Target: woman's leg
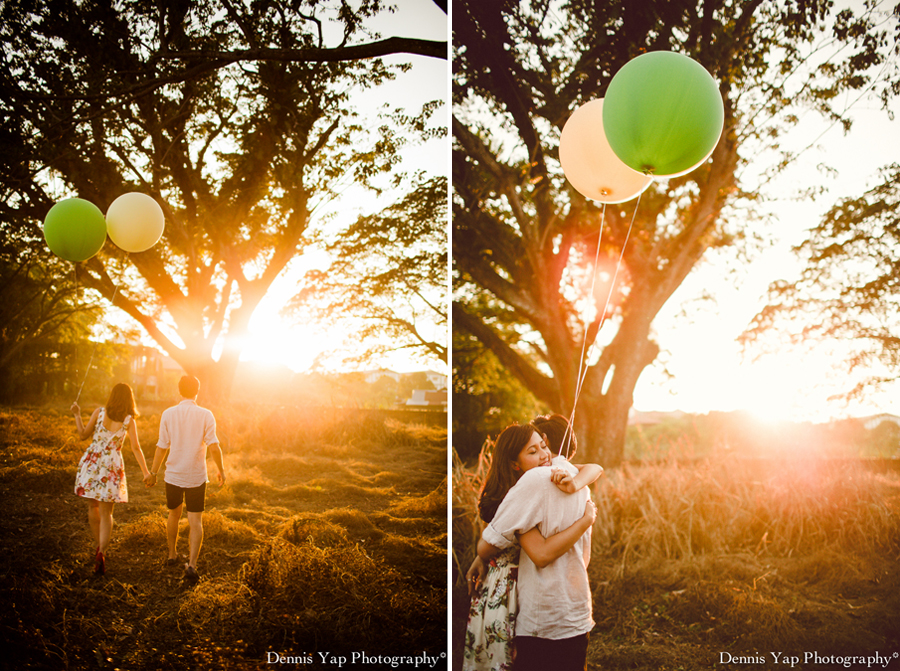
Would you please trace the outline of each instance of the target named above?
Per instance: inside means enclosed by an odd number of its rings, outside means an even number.
[[[100,518],[99,501],[91,499],[88,499],[88,518],[90,530],[94,541],[93,548],[96,550],[100,545]]]
[[[110,540],[113,526],[113,516],[114,502],[99,502],[99,542],[100,552],[104,554],[106,553]]]

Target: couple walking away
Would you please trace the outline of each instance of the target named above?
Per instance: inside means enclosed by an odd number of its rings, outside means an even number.
[[[91,438],[91,443],[79,462],[75,485],[75,494],[88,500],[88,521],[96,549],[94,573],[104,575],[106,568],[106,555],[113,527],[113,510],[116,503],[129,501],[122,449],[126,436],[147,487],[154,487],[160,467],[166,461],[165,484],[168,513],[167,526],[168,557],[166,566],[178,566],[181,562],[176,551],[179,519],[186,508],[189,525],[189,556],[184,565],[186,582],[195,583],[199,580],[197,562],[203,538],[202,517],[207,479],[206,456],[212,457],[218,469],[218,481],[221,486],[225,481],[223,457],[216,434],[215,420],[212,412],[196,405],[200,384],[196,377],[183,376],[178,384],[182,400],[179,404],[164,411],[160,420],[159,437],[152,467],[148,468],[139,443],[135,419],[138,415],[132,390],[127,384],[115,384],[105,407],[95,409],[86,426],[82,423],[81,410],[76,402],[72,406],[78,436],[83,439]]]
[[[588,488],[604,471],[597,464],[573,465],[561,454],[569,423],[560,415],[537,417],[531,424],[507,426],[494,443],[492,460],[478,503],[479,515],[487,524],[477,545],[477,555],[466,575],[471,601],[464,650],[463,671],[527,671],[536,670],[573,671],[586,669],[587,638],[593,626],[587,568],[590,557],[591,529],[597,513]],[[569,435],[571,446],[567,456],[575,456],[575,434]]]

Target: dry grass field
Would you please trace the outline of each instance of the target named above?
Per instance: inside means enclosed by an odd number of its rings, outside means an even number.
[[[124,450],[131,501],[117,505],[106,576],[92,575],[92,549],[84,502],[72,493],[76,465],[87,443],[75,440],[73,420],[65,408],[0,409],[0,496],[3,504],[0,626],[4,644],[0,667],[12,669],[121,669],[125,670],[254,669],[268,667],[274,653],[313,668],[335,668],[343,655],[347,669],[353,652],[373,658],[428,654],[440,660],[433,668],[444,668],[446,649],[446,430],[396,422],[376,413],[318,410],[244,408],[217,411],[219,436],[225,449],[227,484],[220,488],[211,477],[204,517],[205,538],[199,564],[202,580],[193,588],[182,582],[182,569],[166,569],[164,486],[146,489],[129,448]],[[146,410],[137,422],[143,450],[150,460],[155,446],[160,415]],[[183,518],[178,552],[187,553],[187,520]]]
[[[589,669],[759,669],[900,668],[900,597],[900,474],[890,470],[879,472],[853,460],[746,460],[732,456],[683,464],[674,460],[628,466],[607,473],[593,488],[599,511],[593,531],[592,558],[589,568],[595,622],[588,653]],[[458,669],[468,600],[460,573],[467,569],[480,528],[471,514],[489,458],[482,454],[476,463],[455,462],[453,513],[453,632],[454,668]]]

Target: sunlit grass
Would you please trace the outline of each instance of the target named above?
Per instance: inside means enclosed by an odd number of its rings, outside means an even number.
[[[446,625],[446,431],[398,423],[374,413],[299,410],[295,413],[249,407],[219,413],[219,435],[225,451],[227,484],[219,488],[211,465],[200,567],[202,581],[192,590],[181,584],[181,568],[166,569],[166,512],[163,488],[145,489],[130,449],[124,451],[131,501],[117,506],[107,576],[99,581],[91,576],[91,543],[86,522],[86,505],[72,493],[76,465],[87,443],[75,440],[71,415],[61,409],[0,409],[0,484],[8,514],[2,523],[4,550],[9,560],[0,574],[5,606],[0,617],[17,668],[256,669],[265,664],[268,650],[298,654],[346,649],[393,654],[438,653],[444,649]],[[137,420],[143,451],[152,458],[160,414],[152,412]],[[187,554],[188,523],[181,519],[179,552]]]
[[[878,473],[859,461],[818,459],[748,460],[732,456],[702,460],[665,459],[608,471],[592,490],[599,509],[594,528],[589,576],[592,585],[595,626],[587,659],[601,668],[711,668],[720,650],[753,654],[760,650],[818,650],[840,654],[863,653],[897,644],[900,627],[900,473]],[[454,619],[454,659],[459,659],[468,601],[463,575],[474,555],[474,546],[482,527],[474,513],[479,489],[490,459],[483,453],[471,465],[455,460],[453,497]]]

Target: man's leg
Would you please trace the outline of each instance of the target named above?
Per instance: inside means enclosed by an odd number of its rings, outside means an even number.
[[[196,570],[199,554],[203,539],[202,512],[192,512],[188,511],[187,515],[189,523],[189,565]]]
[[[197,487],[185,489],[185,505],[187,512],[190,532],[189,539],[189,561],[185,568],[185,579],[195,584],[199,579],[197,568],[197,563],[203,540],[202,514],[205,507],[205,497],[206,483]]]
[[[182,512],[183,503],[174,508],[169,510],[167,526],[168,558],[171,560],[177,557],[176,549],[177,543],[178,527]]]

